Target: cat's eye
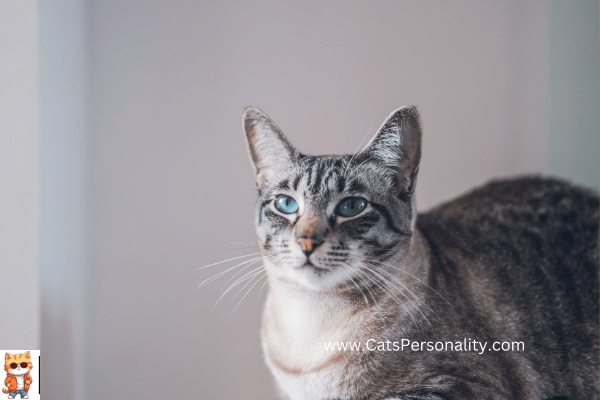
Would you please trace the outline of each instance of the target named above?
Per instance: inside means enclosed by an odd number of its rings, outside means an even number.
[[[363,211],[367,205],[367,201],[365,199],[357,197],[350,197],[342,200],[339,204],[337,208],[337,213],[342,216],[347,217],[352,217],[357,215]]]
[[[281,212],[287,214],[293,214],[298,210],[299,206],[295,199],[289,196],[285,195],[279,195],[275,200],[275,207]]]
[[[18,364],[16,363],[11,363],[10,365],[11,369],[16,369],[18,366]],[[27,368],[28,364],[29,363],[24,362],[20,363],[20,365],[22,368]]]

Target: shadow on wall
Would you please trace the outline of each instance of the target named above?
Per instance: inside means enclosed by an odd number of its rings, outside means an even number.
[[[51,394],[51,398],[75,399],[77,390],[81,388],[81,383],[74,382],[75,379],[81,379],[86,375],[74,371],[74,366],[79,365],[73,344],[73,328],[72,315],[68,315],[65,308],[58,314],[52,312],[46,307],[42,306],[41,321],[41,328],[42,334],[40,360],[40,393]]]

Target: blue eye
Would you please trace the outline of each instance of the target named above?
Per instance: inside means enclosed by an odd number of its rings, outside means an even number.
[[[288,214],[293,214],[298,210],[299,206],[297,202],[292,197],[284,195],[279,195],[275,200],[275,207],[283,213]]]
[[[342,200],[339,204],[337,208],[337,212],[342,216],[347,217],[352,217],[359,214],[366,208],[367,202],[365,199],[357,197],[350,197]]]

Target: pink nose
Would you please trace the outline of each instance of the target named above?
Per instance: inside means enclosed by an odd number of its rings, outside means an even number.
[[[301,235],[297,235],[297,241],[301,247],[303,252],[308,256],[314,251],[316,247],[317,247],[324,242],[319,235],[308,237]]]

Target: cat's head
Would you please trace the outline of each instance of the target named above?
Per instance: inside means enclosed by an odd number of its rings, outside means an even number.
[[[29,373],[33,367],[31,362],[30,353],[28,352],[21,354],[16,354],[12,355],[7,352],[5,356],[5,365],[4,369],[8,372],[6,373],[16,376],[21,376],[25,375]]]
[[[421,152],[421,125],[419,115],[415,107],[402,107],[391,114],[365,148],[354,155],[324,156],[305,155],[296,150],[266,114],[259,109],[250,107],[246,109],[243,120],[250,156],[255,172],[255,183],[259,191],[255,223],[261,249],[270,273],[278,279],[299,284],[312,290],[329,290],[359,283],[370,284],[369,279],[377,280],[377,273],[390,259],[397,259],[407,251],[416,217],[414,193]]]

